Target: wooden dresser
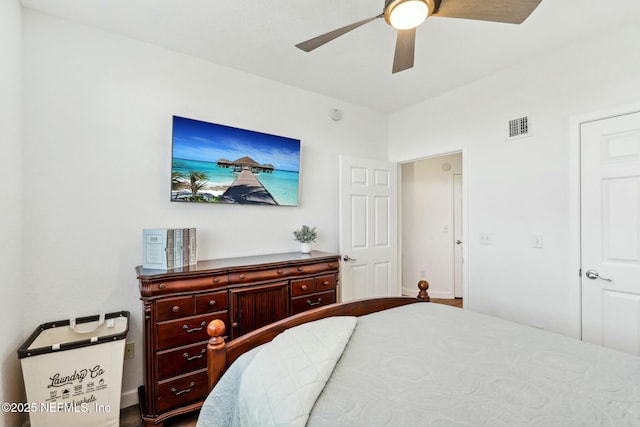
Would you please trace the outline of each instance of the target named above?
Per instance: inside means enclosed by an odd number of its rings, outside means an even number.
[[[145,426],[160,426],[168,418],[199,409],[207,393],[206,346],[208,338],[206,327],[212,319],[221,319],[228,326],[229,341],[267,324],[312,308],[336,302],[340,256],[313,250],[311,254],[290,253],[201,261],[195,265],[169,270],[136,269],[144,312],[144,356],[145,384],[140,389],[140,406]]]

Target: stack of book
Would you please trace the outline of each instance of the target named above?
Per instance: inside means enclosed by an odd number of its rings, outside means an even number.
[[[195,228],[184,228],[176,229],[163,228],[159,229],[143,229],[143,268],[160,269],[174,269],[196,264],[197,262],[197,241]]]

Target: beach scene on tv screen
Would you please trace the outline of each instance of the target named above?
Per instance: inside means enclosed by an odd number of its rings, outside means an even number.
[[[171,201],[186,202],[298,206],[298,195],[300,154],[300,140],[179,117],[173,117],[172,178]]]

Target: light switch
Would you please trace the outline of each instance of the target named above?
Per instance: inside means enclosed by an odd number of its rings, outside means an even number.
[[[543,248],[543,235],[539,234],[535,235],[534,235],[532,239],[532,247],[535,248]]]

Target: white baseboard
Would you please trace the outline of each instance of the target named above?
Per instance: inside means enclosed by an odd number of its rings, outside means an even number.
[[[446,299],[453,299],[454,297],[450,292],[446,291],[436,291],[428,290],[428,293],[431,298]],[[418,295],[418,290],[411,288],[402,288],[402,295],[406,296],[410,296],[414,297]]]
[[[418,295],[419,289],[415,288],[416,289],[410,288],[404,288],[403,286],[402,291],[402,295],[405,296],[409,296],[414,297]]]
[[[121,409],[122,409],[139,404],[138,392],[137,388],[133,390],[122,391],[121,396]]]

